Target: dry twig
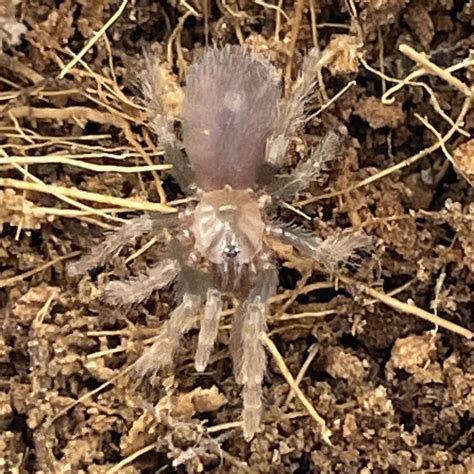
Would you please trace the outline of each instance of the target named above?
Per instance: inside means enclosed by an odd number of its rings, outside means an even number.
[[[289,370],[282,356],[273,342],[266,333],[261,333],[261,337],[275,360],[282,374],[293,392],[303,405],[310,415],[320,427],[322,439],[329,445],[331,445],[330,438],[331,432],[327,426],[325,421],[319,414],[301,390]]]
[[[338,279],[344,283],[358,288],[365,293],[379,301],[403,313],[410,314],[430,322],[436,326],[438,326],[460,335],[470,340],[472,339],[474,334],[469,330],[433,314],[414,305],[402,302],[388,295],[367,286],[345,275],[338,275]]]
[[[103,26],[86,44],[82,49],[62,70],[59,75],[60,79],[64,78],[67,73],[80,61],[89,50],[106,32],[118,19],[122,14],[128,4],[128,0],[123,0],[121,4],[115,13],[111,17]]]

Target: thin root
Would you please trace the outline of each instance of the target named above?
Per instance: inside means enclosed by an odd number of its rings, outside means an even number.
[[[330,440],[331,432],[327,426],[325,421],[318,413],[314,407],[298,386],[296,381],[290,372],[283,358],[275,345],[268,335],[263,332],[261,336],[263,341],[266,345],[274,358],[282,374],[297,398],[298,398],[310,415],[320,427],[322,439],[329,445],[332,445]]]

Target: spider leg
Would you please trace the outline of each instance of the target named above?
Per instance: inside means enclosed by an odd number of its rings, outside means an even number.
[[[158,137],[160,143],[163,147],[167,158],[173,166],[173,175],[183,191],[188,190],[194,179],[192,171],[188,161],[181,148],[173,129],[173,120],[167,115],[163,100],[163,93],[166,91],[163,83],[163,72],[160,67],[160,62],[158,58],[148,54],[145,58],[146,62],[146,68],[145,72],[142,76],[143,84],[143,92],[149,108],[152,114],[150,125]]]
[[[137,362],[137,372],[143,376],[150,372],[159,370],[168,366],[172,365],[174,357],[182,336],[189,331],[197,320],[199,312],[202,306],[204,296],[211,286],[211,280],[207,274],[195,268],[185,264],[182,254],[186,252],[185,247],[181,247],[183,253],[180,255],[181,265],[177,281],[178,293],[181,299],[181,303],[171,312],[170,317],[163,326],[162,331],[156,341],[143,355]],[[175,253],[180,246],[179,245],[174,250]]]
[[[107,234],[105,239],[98,245],[94,245],[92,249],[85,255],[77,261],[68,264],[67,271],[70,276],[77,276],[82,275],[93,268],[103,265],[126,244],[142,236],[155,230],[161,226],[175,225],[177,222],[177,215],[173,214],[153,215],[145,214],[138,217],[130,219],[121,228],[114,232]]]
[[[176,351],[179,345],[182,335],[191,329],[197,318],[197,316],[202,304],[202,297],[199,295],[186,293],[183,297],[182,303],[173,310],[168,321],[163,326],[162,331],[155,343],[137,360],[136,370],[141,376],[145,376],[147,373],[156,371],[166,367],[172,365]]]
[[[277,276],[276,269],[272,266],[262,272],[259,283],[249,296],[248,300],[244,302],[238,310],[232,329],[231,338],[231,351],[234,364],[234,371],[237,382],[243,386],[243,430],[245,439],[250,440],[258,429],[260,425],[262,402],[262,384],[266,366],[266,359],[264,347],[261,335],[266,329],[266,317],[268,309],[268,298],[276,293],[277,283]]]
[[[265,162],[274,167],[279,168],[285,159],[289,144],[291,139],[295,134],[304,124],[304,118],[305,106],[311,98],[316,83],[315,78],[321,66],[319,54],[314,47],[305,57],[300,74],[289,91],[287,97],[282,99],[279,104],[274,129],[267,142]]]
[[[266,305],[260,301],[244,304],[245,318],[243,323],[242,344],[242,362],[239,375],[240,382],[243,386],[243,429],[245,439],[249,440],[259,428],[262,408],[262,384],[266,366],[266,358],[264,349],[260,334],[267,329],[265,321],[266,313]]]
[[[276,237],[286,244],[290,244],[302,254],[315,260],[332,270],[339,264],[348,262],[354,255],[357,250],[369,250],[371,247],[371,241],[370,237],[361,232],[344,231],[336,235],[323,240],[310,233],[306,229],[300,228],[287,228],[275,226],[270,228],[270,235]]]
[[[176,260],[170,259],[165,259],[157,265],[148,271],[148,272],[126,280],[111,281],[105,287],[104,292],[104,296],[107,302],[116,306],[127,305],[140,302],[146,299],[155,290],[163,288],[173,281],[176,277],[180,269],[180,265]]]
[[[267,186],[267,192],[277,199],[284,200],[291,200],[300,192],[306,189],[310,183],[318,180],[327,167],[328,162],[338,157],[341,146],[341,137],[337,134],[333,132],[329,132],[323,138],[317,147],[312,150],[310,156],[306,159],[299,161],[296,166],[289,175],[277,175],[269,186]]]
[[[198,342],[195,359],[195,366],[197,371],[200,372],[204,371],[209,361],[210,355],[218,333],[219,322],[222,311],[222,293],[214,288],[211,288],[207,291],[205,307],[198,338]]]

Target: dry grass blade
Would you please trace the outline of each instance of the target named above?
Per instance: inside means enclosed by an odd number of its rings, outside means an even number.
[[[295,0],[295,13],[293,17],[289,48],[288,47],[289,56],[285,72],[285,82],[287,85],[291,83],[291,79],[294,53],[304,11],[305,0]]]
[[[295,382],[298,386],[300,384],[309,367],[316,356],[319,350],[318,344],[313,344],[309,351],[308,355],[296,377]],[[286,411],[288,407],[289,403],[290,403],[294,396],[294,392],[290,390],[283,406],[283,410]]]
[[[18,118],[64,120],[80,120],[102,124],[109,124],[121,128],[127,140],[140,155],[148,166],[154,166],[150,158],[133,134],[129,120],[136,121],[133,117],[129,117],[107,105],[99,101],[95,101],[99,104],[105,107],[109,112],[105,112],[89,107],[79,106],[75,106],[60,108],[50,108],[46,107],[42,108],[25,106],[20,106],[9,109],[8,113],[12,120]],[[152,170],[155,181],[157,191],[160,197],[161,202],[165,203],[167,199],[158,175]]]
[[[132,363],[113,377],[93,390],[86,393],[55,414],[52,418],[48,419],[45,423],[45,425],[50,426],[58,419],[67,413],[71,409],[85,400],[91,397],[100,392],[110,385],[114,384],[118,379],[124,376],[132,371],[135,367],[135,363]]]
[[[43,207],[37,206],[35,207],[29,207],[27,210],[28,213],[36,216],[46,216],[48,215],[69,218],[86,218],[87,216],[96,215],[99,213],[105,213],[109,219],[113,217],[108,215],[108,213],[127,213],[131,211],[127,208],[105,208],[97,209],[91,208],[90,210],[82,209],[64,209],[52,207]],[[18,208],[10,207],[7,209],[14,211],[21,213],[26,211],[24,208],[16,207]],[[122,222],[125,221],[121,219],[118,221]],[[110,228],[115,229],[112,225]],[[104,224],[108,229],[108,225]]]
[[[216,433],[241,427],[242,423],[241,421],[235,421],[231,422],[228,422],[217,425],[211,426],[205,430],[209,433]],[[289,420],[299,418],[303,418],[309,416],[308,412],[306,411],[301,411],[286,413],[278,417],[278,420],[282,419],[285,420]],[[276,420],[272,417],[272,421]]]
[[[318,116],[332,105],[341,97],[351,88],[356,85],[356,81],[350,81],[342,88],[332,97],[326,102],[317,110],[306,118],[306,122],[310,122],[310,121]]]
[[[128,4],[128,0],[123,0],[123,1],[115,13],[111,17],[103,26],[87,43],[74,59],[72,60],[64,67],[59,75],[59,79],[64,78],[67,73],[76,65],[89,50],[100,38],[107,30],[122,14]]]
[[[124,221],[120,218],[110,216],[102,211],[83,204],[61,193],[56,192],[55,193],[53,189],[53,195],[64,202],[78,208],[83,211],[100,216],[106,219],[114,220],[120,222]],[[30,173],[27,169],[20,166],[15,163],[12,163],[13,167],[19,171],[25,178],[31,180],[35,184],[42,186],[45,184],[38,178]]]
[[[430,130],[438,141],[443,152],[443,153],[447,159],[464,179],[468,182],[470,186],[473,186],[474,184],[467,174],[461,170],[455,160],[446,147],[445,143],[444,143],[441,135],[430,123],[427,119],[423,117],[418,114],[415,114],[416,118],[418,118],[423,124],[426,127]]]
[[[0,187],[19,189],[49,194],[53,195],[60,194],[66,196],[91,202],[95,202],[103,204],[114,205],[123,208],[146,211],[151,211],[163,213],[172,213],[177,211],[174,208],[160,203],[155,203],[147,201],[140,201],[133,199],[121,198],[99,194],[61,186],[33,183],[18,180],[10,178],[0,178]]]
[[[471,98],[467,97],[464,101],[460,112],[456,120],[453,125],[443,137],[435,143],[403,161],[381,171],[344,189],[338,191],[334,191],[309,198],[295,203],[295,206],[302,207],[317,201],[334,197],[339,196],[368,185],[393,173],[408,167],[437,150],[445,143],[449,141],[462,123],[471,107]]]
[[[112,474],[120,472],[124,467],[128,465],[136,459],[142,455],[153,450],[156,447],[156,443],[152,443],[138,450],[127,457],[121,461],[113,467],[106,471],[106,474]]]
[[[396,92],[406,86],[421,87],[429,94],[431,103],[436,112],[452,127],[454,124],[453,120],[445,113],[432,89],[425,82],[413,82],[413,79],[422,76],[427,72],[423,69],[418,69],[408,75],[405,79],[401,80],[388,76],[382,71],[380,71],[372,67],[362,58],[360,58],[361,64],[370,72],[380,77],[381,79],[384,92],[381,98],[382,105],[391,105],[395,102],[395,98],[391,96]],[[446,69],[446,71],[451,72],[474,65],[474,61],[464,61]],[[470,134],[459,126],[457,126],[455,131],[469,138]],[[386,92],[384,86],[386,81],[392,82],[397,84],[387,91]]]
[[[319,414],[301,390],[289,370],[283,358],[275,345],[266,333],[262,333],[261,337],[275,360],[282,374],[297,398],[298,398],[310,415],[320,427],[322,439],[329,445],[331,445],[330,436],[331,436],[331,432],[327,426],[325,421]]]
[[[172,169],[172,166],[163,164],[140,166],[128,166],[106,165],[90,163],[75,159],[56,155],[48,155],[50,156],[34,157],[9,156],[8,158],[0,158],[0,165],[9,164],[27,165],[32,164],[36,164],[40,165],[47,164],[59,164],[77,167],[91,171],[105,173],[140,173],[152,171],[160,171]]]
[[[142,455],[153,450],[156,446],[156,443],[152,443],[138,450],[125,458],[113,467],[106,471],[106,474],[114,474],[120,472],[126,466]]]
[[[381,99],[382,103],[386,105],[390,105],[394,103],[396,99],[392,96],[397,92],[407,85],[416,84],[422,84],[420,83],[413,83],[414,79],[421,77],[427,73],[426,69],[422,68],[414,71],[402,80],[395,79],[387,76],[385,76],[385,80],[391,81],[396,83],[396,85],[389,89],[383,94]],[[446,72],[450,73],[466,68],[466,69],[472,67],[474,64],[474,60],[469,58],[459,63],[445,69]],[[372,69],[365,61],[361,60],[365,67],[378,75],[382,74],[381,73]]]
[[[474,337],[474,333],[467,329],[433,314],[416,306],[406,303],[404,303],[388,295],[371,288],[345,275],[338,275],[338,279],[344,283],[350,285],[354,285],[365,293],[377,300],[401,312],[413,315],[452,332],[460,335],[470,340]]]
[[[429,73],[438,76],[450,84],[468,97],[472,97],[472,90],[465,84],[446,70],[438,66],[432,62],[423,54],[417,52],[409,46],[405,44],[401,44],[399,47],[400,51],[425,69]]]
[[[81,253],[77,251],[64,256],[57,257],[52,260],[24,273],[16,275],[12,277],[3,279],[0,280],[0,288],[3,288],[15,285],[21,281],[45,270],[65,260],[73,258]]]
[[[120,126],[118,119],[123,119],[113,114],[88,107],[82,106],[73,106],[61,108],[45,107],[41,108],[25,106],[18,106],[8,110],[10,117],[19,118],[61,120],[75,119],[91,121],[101,124],[115,124]]]

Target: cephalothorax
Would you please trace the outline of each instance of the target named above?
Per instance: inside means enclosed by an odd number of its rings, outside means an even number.
[[[303,62],[302,72],[283,99],[277,70],[262,56],[254,55],[240,47],[226,47],[222,49],[208,49],[197,63],[191,66],[187,79],[182,127],[184,154],[164,110],[156,61],[150,60],[145,78],[145,92],[152,114],[152,125],[174,169],[176,179],[184,190],[195,195],[197,203],[173,215],[145,215],[131,220],[92,252],[70,266],[70,273],[80,274],[102,264],[128,241],[166,226],[175,237],[165,255],[148,273],[125,281],[112,281],[105,287],[105,296],[113,304],[129,304],[146,299],[155,290],[163,288],[176,279],[182,284],[180,298],[156,342],[138,361],[138,372],[144,375],[171,365],[181,337],[195,324],[201,314],[195,365],[198,372],[206,368],[218,332],[223,293],[232,292],[240,301],[232,323],[230,346],[237,382],[243,386],[243,432],[249,440],[259,428],[262,403],[262,385],[266,362],[261,335],[265,330],[269,299],[277,291],[277,272],[268,240],[278,239],[292,246],[302,254],[331,267],[351,257],[354,251],[369,244],[365,234],[345,233],[323,240],[300,229],[272,222],[268,211],[270,203],[292,198],[311,182],[319,178],[325,163],[335,156],[339,143],[337,135],[329,132],[305,160],[300,161],[289,175],[277,176],[276,172],[285,160],[291,139],[303,125],[305,104],[313,88],[318,65],[318,56],[312,50]]]
[[[222,265],[228,265],[238,262],[239,265],[250,264],[261,249],[265,225],[259,204],[252,191],[235,189],[227,187],[222,190],[212,191],[203,194],[195,210],[193,223],[191,228],[195,241],[195,246],[199,253],[215,264]]]

